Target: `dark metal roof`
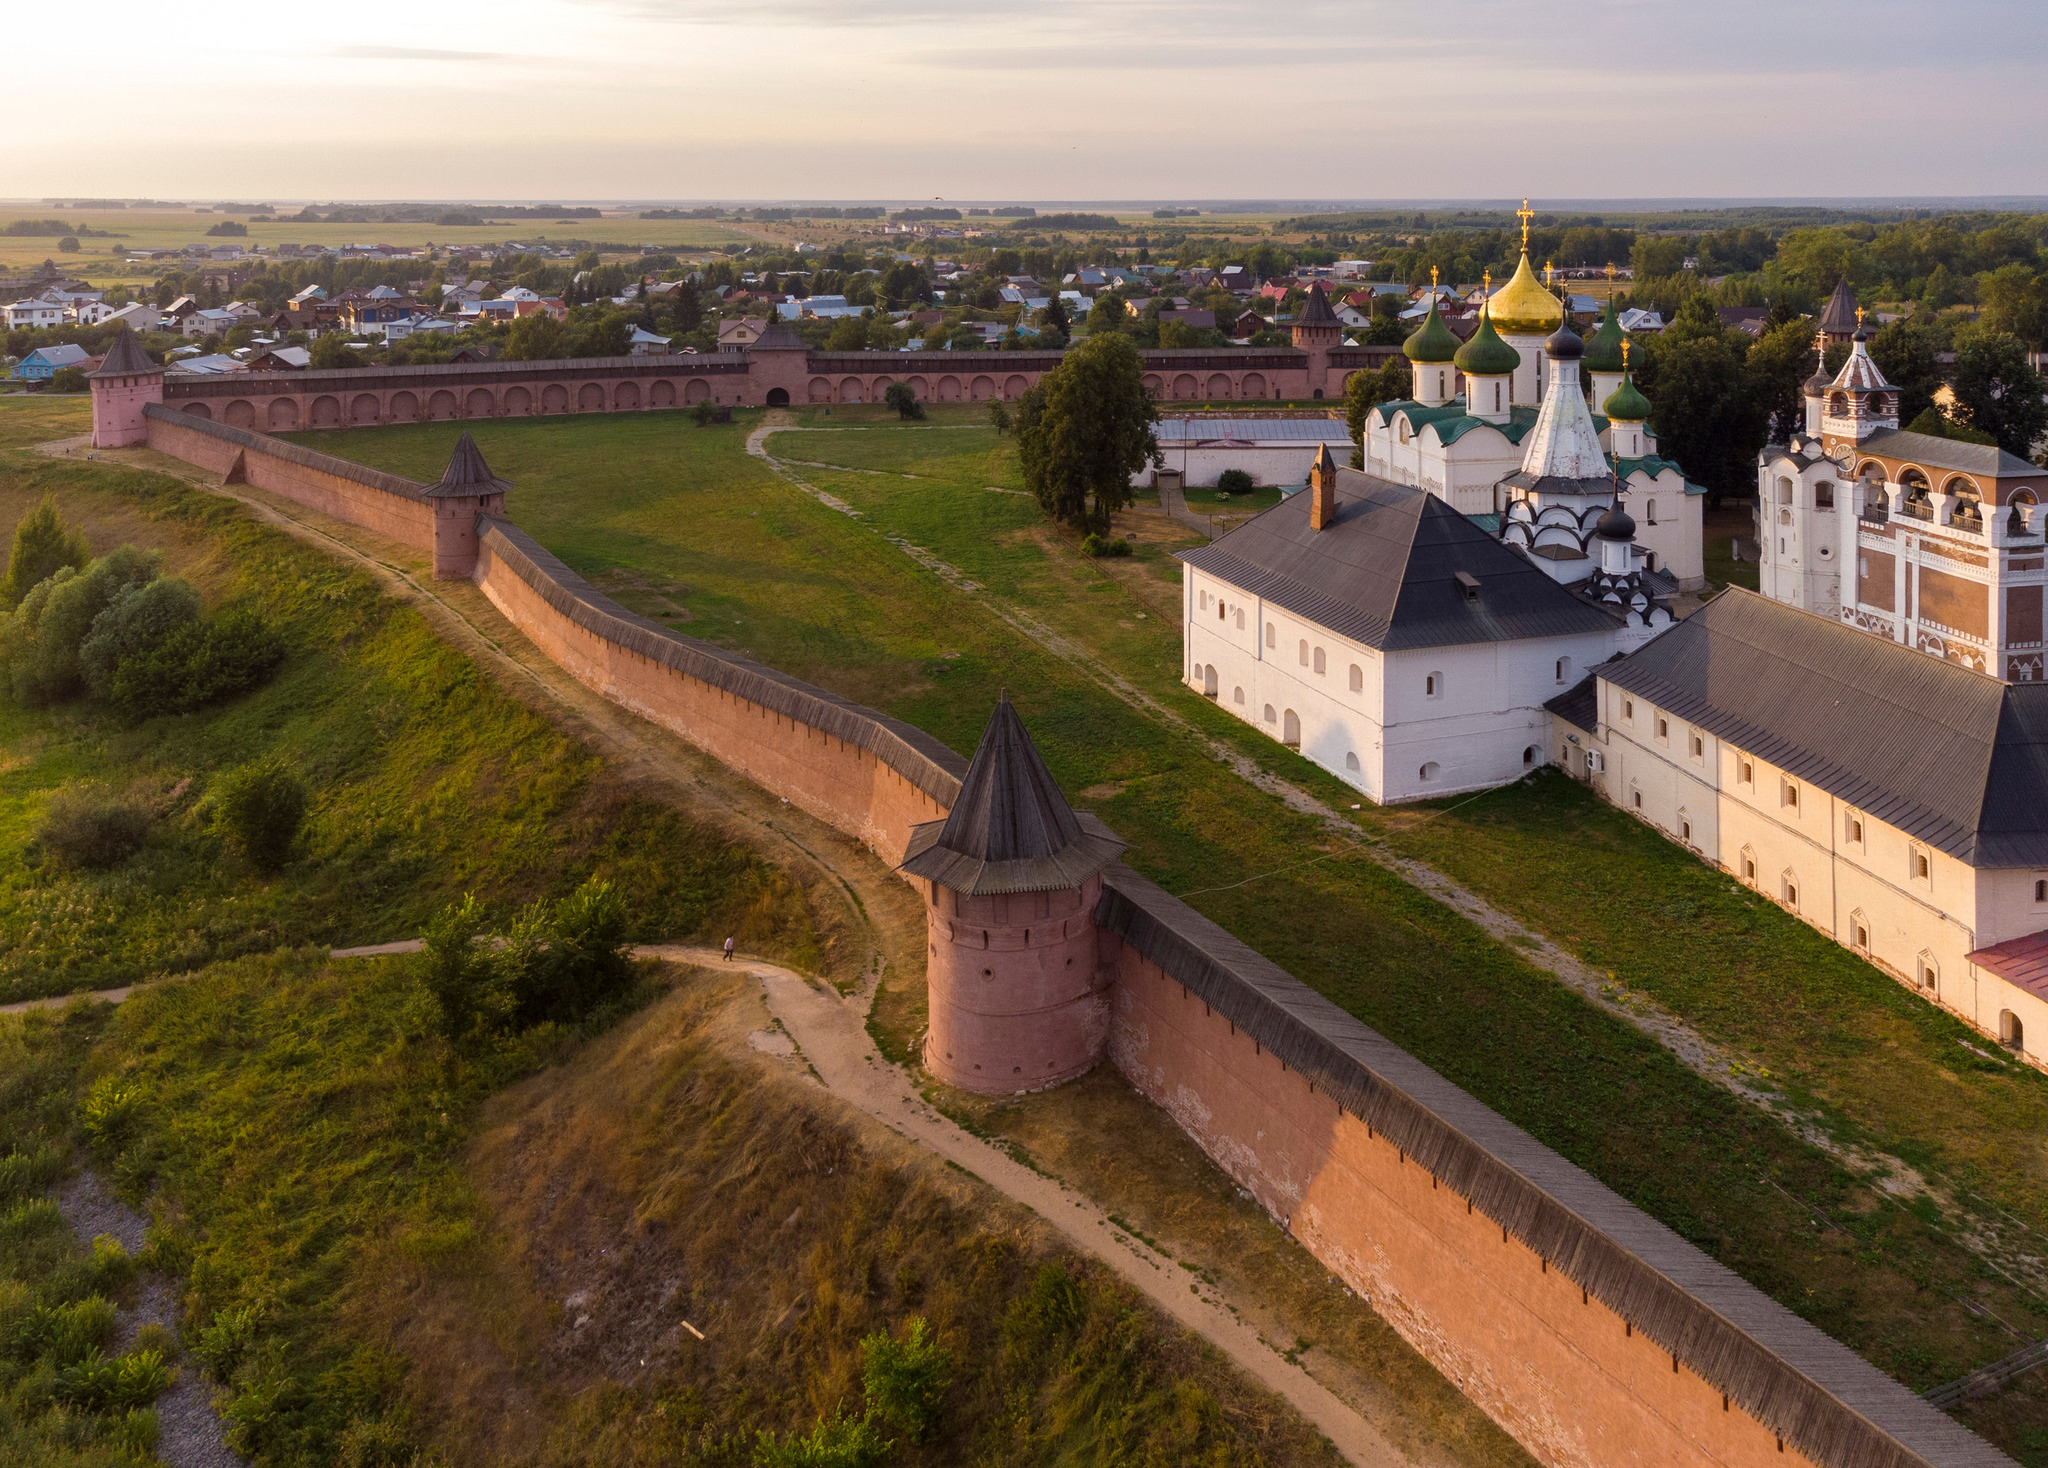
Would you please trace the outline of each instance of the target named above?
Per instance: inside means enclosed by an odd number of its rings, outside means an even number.
[[[1818,323],[1818,330],[1825,333],[1841,335],[1852,334],[1858,330],[1857,310],[1858,302],[1845,277],[1839,280],[1823,310]]]
[[[2007,684],[1886,639],[1733,587],[1626,658],[1599,669],[1597,675],[1972,866],[1990,868],[2048,864],[2048,683]]]
[[[1321,325],[1334,326],[1339,323],[1330,307],[1322,284],[1318,281],[1311,286],[1301,310],[1293,324],[1306,326]]]
[[[1077,816],[1042,761],[1005,690],[992,715],[946,819],[915,826],[900,870],[968,895],[1074,889],[1117,858],[1126,845],[1097,820]]]
[[[425,493],[428,498],[459,497],[479,497],[491,494],[506,494],[513,488],[511,483],[493,474],[470,433],[465,430],[460,436],[442,477],[437,483],[426,488]]]
[[[1205,547],[1180,552],[1179,559],[1364,645],[1386,650],[1462,645],[1614,630],[1614,616],[1584,602],[1435,495],[1348,469],[1337,470],[1337,521],[1319,531],[1309,527],[1309,495],[1294,495]],[[1479,582],[1477,599],[1469,599],[1455,578],[1462,571]]]
[[[1878,429],[1856,445],[1856,452],[1903,460],[1926,467],[1943,469],[1996,478],[2042,475],[2042,468],[1995,445],[1981,444],[1894,429]]]
[[[1418,1165],[1660,1346],[1814,1462],[1832,1468],[1892,1468],[1936,1464],[1949,1468],[2011,1468],[2011,1459],[1514,1125],[1180,901],[1119,863],[1107,870],[1096,921],[1245,1032]]]
[[[151,360],[140,346],[131,330],[124,323],[109,347],[100,367],[88,375],[92,377],[130,376],[157,373],[164,370]]]
[[[756,339],[750,346],[749,350],[808,350],[807,346],[791,327],[778,317],[770,320]]]
[[[1546,710],[1584,732],[1596,734],[1598,721],[1597,672],[1588,675],[1565,693],[1556,696],[1544,704]]]

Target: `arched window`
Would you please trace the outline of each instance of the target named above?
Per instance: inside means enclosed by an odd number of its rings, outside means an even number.
[[[1653,526],[1657,524],[1657,503],[1655,497],[1649,497],[1646,502],[1646,524]]]
[[[1688,810],[1681,807],[1678,813],[1678,822],[1680,837],[1683,842],[1690,843],[1692,839],[1692,830]]]
[[[1310,661],[1309,644],[1304,639],[1299,641],[1298,656],[1299,665],[1307,667]]]
[[[1239,686],[1233,688],[1233,703],[1241,707],[1246,703],[1246,699],[1243,687]]]
[[[1795,912],[1799,911],[1800,888],[1798,878],[1792,870],[1788,869],[1781,874],[1781,899],[1788,908]]]
[[[1927,477],[1918,469],[1908,469],[1902,472],[1898,481],[1904,494],[1904,503],[1921,511],[1932,512],[1931,488]]]
[[[1814,487],[1814,504],[1817,509],[1832,509],[1834,505],[1834,486],[1833,481],[1818,481]]]
[[[1399,418],[1398,435],[1398,440],[1403,446],[1411,441],[1410,425],[1404,414]]]
[[[1425,697],[1431,699],[1442,698],[1444,690],[1444,675],[1439,671],[1434,671],[1426,675],[1425,682]]]
[[[1923,990],[1932,993],[1938,993],[1940,985],[1938,965],[1931,952],[1924,950],[1916,957],[1916,980]]]
[[[1205,696],[1212,698],[1217,697],[1218,687],[1218,681],[1217,670],[1213,664],[1204,668],[1202,675],[1202,685]]]
[[[1243,630],[1246,625],[1246,619],[1244,609],[1241,607],[1235,611],[1235,625],[1238,630]]]
[[[1958,477],[1950,480],[1943,488],[1949,497],[1950,525],[1972,532],[1981,532],[1983,525],[1981,495],[1970,481]]]
[[[1292,748],[1299,748],[1301,740],[1300,720],[1296,711],[1289,709],[1283,713],[1283,743]]]
[[[2034,899],[2036,903],[2048,903],[2048,880],[2036,880],[2034,884]]]
[[[1831,394],[1828,400],[1828,412],[1830,416],[1840,417],[1847,416],[1849,409],[1849,399],[1846,393],[1838,391]]]
[[[2000,1041],[2015,1052],[2024,1053],[2024,1033],[2022,1021],[2011,1010],[2003,1010],[2000,1015]]]
[[[1362,668],[1356,664],[1351,664],[1349,670],[1349,690],[1355,694],[1363,691],[1363,675]]]
[[[1794,501],[1794,481],[1788,477],[1780,476],[1777,482],[1779,502],[1784,505],[1791,505]]]
[[[1630,807],[1639,813],[1643,808],[1643,798],[1642,793],[1638,785],[1633,780],[1630,785]]]
[[[1313,672],[1320,677],[1326,673],[1326,659],[1324,649],[1318,647],[1313,650]]]
[[[1275,624],[1268,622],[1265,627],[1265,646],[1269,649],[1276,649],[1277,641]]]
[[[1361,768],[1361,763],[1356,752],[1347,751],[1345,758],[1346,770],[1352,772],[1359,772]]]
[[[1554,681],[1559,685],[1564,685],[1569,679],[1571,672],[1571,660],[1568,656],[1557,658],[1554,667]]]
[[[1274,705],[1268,704],[1264,706],[1263,713],[1264,721],[1270,724],[1277,721],[1277,717]]]
[[[1227,607],[1219,599],[1217,603],[1217,608],[1219,620],[1224,620],[1227,616]]]
[[[1210,605],[1212,599],[1210,594],[1206,591],[1199,592],[1199,600],[1198,604],[1200,609],[1206,611]]]
[[[1438,778],[1440,771],[1440,766],[1438,762],[1432,761],[1421,765],[1419,772],[1419,778],[1424,782],[1433,782]]]
[[[1867,955],[1870,944],[1868,923],[1863,912],[1859,909],[1852,912],[1849,923],[1850,945],[1853,949]]]
[[[1522,757],[1522,763],[1525,768],[1534,766],[1536,757],[1536,749],[1534,745],[1525,747]]]
[[[1752,849],[1745,846],[1742,850],[1739,858],[1741,875],[1744,880],[1753,884],[1756,879],[1756,866],[1755,855]]]

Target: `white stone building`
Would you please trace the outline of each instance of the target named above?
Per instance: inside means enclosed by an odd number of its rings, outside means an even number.
[[[1733,588],[1631,655],[1600,667],[1549,707],[1555,721],[1549,756],[1620,806],[2038,1066],[2048,1052],[2048,741],[2048,686],[2004,682],[1829,617]]]

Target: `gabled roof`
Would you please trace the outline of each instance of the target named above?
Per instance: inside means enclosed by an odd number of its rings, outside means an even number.
[[[428,498],[453,497],[477,497],[494,493],[508,493],[514,486],[493,474],[470,433],[463,431],[441,479],[423,491]]]
[[[1601,667],[1598,675],[1971,866],[1991,868],[2048,864],[2048,683],[2008,684],[1835,621],[1733,587],[1620,662]]]
[[[116,333],[101,365],[91,376],[97,377],[130,376],[155,373],[161,370],[146,354],[124,322],[121,330]]]
[[[90,354],[81,346],[74,344],[53,344],[36,348],[27,354],[23,361],[36,360],[54,367],[74,366],[90,360]]]
[[[1320,531],[1309,527],[1309,494],[1294,495],[1207,546],[1178,553],[1183,561],[1363,645],[1389,651],[1613,631],[1613,616],[1586,603],[1433,494],[1346,469],[1337,470],[1337,520]],[[1460,572],[1478,580],[1477,596],[1469,599],[1457,577]]]
[[[1894,429],[1877,429],[1856,446],[1857,452],[1904,460],[1924,466],[2000,478],[2043,474],[2041,467],[1995,446]]]
[[[1126,845],[1093,817],[1076,815],[1046,767],[1005,691],[996,706],[946,819],[915,825],[901,870],[967,895],[1074,889],[1115,860]]]
[[[1858,302],[1845,277],[1839,280],[1822,312],[1817,325],[1818,331],[1831,334],[1844,335],[1853,333],[1858,329],[1857,310]]]

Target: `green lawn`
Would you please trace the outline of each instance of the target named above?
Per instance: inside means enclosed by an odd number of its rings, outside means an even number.
[[[470,424],[495,469],[516,482],[509,513],[572,565],[640,605],[666,604],[671,623],[921,725],[963,752],[971,749],[999,687],[1011,689],[1058,779],[1132,842],[1130,862],[1174,893],[1217,887],[1337,849],[1326,834],[1019,632],[1000,613],[1029,616],[1201,728],[1334,802],[1350,803],[1345,788],[1180,688],[1177,539],[1150,520],[1130,561],[1085,561],[1018,496],[988,492],[1016,482],[1004,448],[974,430],[885,427],[856,443],[853,435],[784,435],[770,441],[777,454],[849,466],[798,472],[860,512],[857,519],[819,504],[741,452],[755,414],[727,428],[697,429],[678,414]],[[2048,1304],[1989,1272],[1936,1209],[1902,1204],[1688,1069],[1637,1030],[1586,1004],[1456,915],[1363,860],[1338,860],[1192,899],[1197,907],[1800,1312],[1920,1390],[2013,1349],[2000,1318],[2034,1338],[2048,1332]],[[1417,829],[1413,813],[1360,812],[1360,825],[1430,859],[1636,982],[1679,952],[1684,985],[1728,988],[1694,1017],[1712,1033],[1762,985],[1780,1008],[1840,1006],[1826,1021],[1859,1049],[1911,1046],[1929,1075],[1960,1057],[1944,1030],[1867,971],[1809,977],[1828,949],[1792,919],[1685,873],[1690,860],[1555,781],[1525,797],[1553,804],[1549,826],[1500,795]],[[2003,1188],[1910,1096],[1870,1097],[1847,1082],[1882,1087],[1878,1065],[1859,1072],[1822,1053],[1806,1057],[1836,1128],[1879,1135],[1957,1180]],[[317,446],[423,478],[438,473],[454,431],[433,425],[302,437]],[[2031,1158],[2042,1077],[1996,1069],[1954,1073],[2002,1129],[1993,1143]],[[1967,1416],[2011,1451],[2048,1462],[2048,1392],[2031,1376]],[[895,541],[932,553],[988,590],[967,596],[904,553]],[[1751,1011],[1730,1042],[1770,1042],[1773,1026]],[[2048,1221],[2032,1192],[1999,1193],[2034,1224]],[[1774,1055],[1796,1056],[1806,1030],[1780,1025]],[[1499,810],[1498,858],[1475,837]],[[1635,874],[1647,897],[1603,902]],[[1646,934],[1635,919],[1670,908]],[[1662,992],[1685,1009],[1677,977]]]

